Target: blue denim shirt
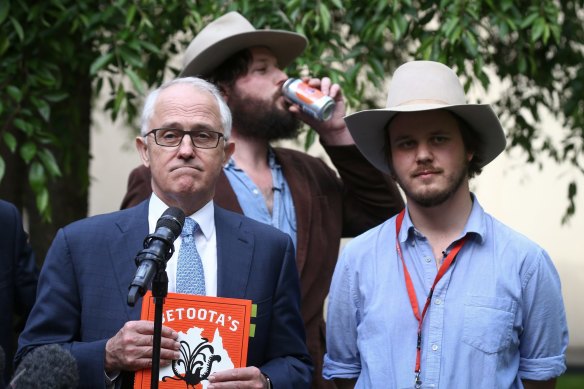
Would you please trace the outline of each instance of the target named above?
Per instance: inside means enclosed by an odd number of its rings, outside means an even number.
[[[521,379],[548,380],[565,372],[565,353],[568,341],[568,333],[559,277],[547,253],[537,245],[485,213],[473,195],[473,207],[462,236],[468,235],[468,239],[453,264],[437,285],[423,323],[422,338],[421,380],[424,388],[522,388]],[[325,378],[358,378],[356,388],[413,388],[418,323],[414,316],[406,290],[403,267],[396,251],[395,216],[379,226],[368,231],[347,244],[337,264],[330,289],[327,322],[327,353],[325,357],[323,374]],[[438,270],[427,238],[415,229],[406,212],[399,238],[407,268],[412,279],[421,311]]]
[[[296,217],[294,205],[289,187],[283,175],[281,166],[277,163],[273,150],[269,148],[268,157],[268,163],[272,173],[274,193],[273,206],[272,214],[269,213],[263,195],[259,189],[244,171],[236,166],[235,162],[232,157],[223,169],[236,195],[244,215],[251,218],[277,228],[286,233],[292,238],[295,249],[297,244],[296,223]]]

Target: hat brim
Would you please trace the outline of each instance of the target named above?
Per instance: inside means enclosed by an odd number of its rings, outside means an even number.
[[[383,109],[365,110],[346,116],[344,119],[351,134],[359,150],[376,168],[385,173],[391,174],[387,158],[386,148],[386,126],[397,113],[404,112],[412,112],[442,109],[450,111],[463,119],[480,138],[480,148],[479,152],[481,159],[479,166],[482,168],[490,162],[504,150],[506,143],[504,131],[499,120],[489,104],[446,105],[434,104],[422,104],[420,105],[408,105]]]
[[[258,46],[263,46],[269,48],[273,53],[277,60],[280,67],[283,68],[289,64],[303,52],[307,45],[307,39],[302,35],[291,32],[280,30],[258,30],[237,34],[218,41],[213,44],[197,55],[190,63],[183,67],[180,77],[193,76],[206,76],[231,56],[236,53],[247,48]]]

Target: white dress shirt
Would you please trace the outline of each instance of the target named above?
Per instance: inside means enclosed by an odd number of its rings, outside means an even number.
[[[206,293],[207,296],[217,296],[217,254],[216,233],[214,217],[214,203],[211,201],[193,214],[188,216],[197,222],[200,228],[195,234],[195,243],[203,265],[205,279]],[[167,209],[168,207],[156,194],[152,193],[149,205],[149,212],[148,216],[150,233],[154,232],[158,220]],[[168,288],[168,292],[176,292],[176,276],[178,255],[183,239],[179,236],[174,243],[175,251],[171,258],[168,260],[166,270],[169,279]]]

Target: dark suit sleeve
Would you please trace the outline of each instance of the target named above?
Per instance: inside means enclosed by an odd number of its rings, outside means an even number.
[[[82,303],[80,297],[75,266],[71,260],[71,253],[64,230],[60,228],[47,255],[40,274],[37,299],[25,328],[19,339],[19,345],[15,360],[17,365],[26,354],[34,348],[46,344],[60,344],[74,356],[77,362],[79,370],[83,375],[84,387],[91,388],[105,387],[104,374],[105,344],[108,339],[98,339],[94,341],[82,342],[76,341],[80,336],[81,309]],[[104,291],[95,290],[96,295]],[[94,320],[104,320],[97,316]]]
[[[396,184],[390,176],[381,172],[372,165],[366,159],[354,145],[348,146],[323,146],[341,177],[343,189],[343,237],[353,237],[381,223],[396,214],[404,208],[404,202]]]
[[[305,345],[305,335],[304,328],[300,313],[300,298],[298,272],[296,268],[292,242],[288,236],[288,242],[273,298],[273,302],[267,347],[267,362],[259,368],[271,378],[274,388],[282,389],[303,388],[309,388],[312,377],[312,364]]]
[[[22,225],[19,225],[20,233],[17,238],[18,254],[17,260],[15,266],[15,311],[22,316],[25,321],[34,304],[38,279],[38,271],[34,254],[31,246],[28,241],[28,235],[22,229]]]
[[[2,373],[7,381],[12,372],[13,344],[14,338],[22,328],[34,303],[38,278],[38,272],[33,251],[28,240],[28,236],[24,230],[22,220],[18,209],[11,203],[0,200],[0,225],[3,229],[0,239],[0,306],[2,310],[0,317],[0,346],[4,349],[6,361],[5,371],[0,371],[0,386],[2,386]],[[14,314],[16,312],[18,321],[15,326]]]
[[[149,198],[152,192],[151,183],[151,177],[150,170],[142,165],[134,169],[133,169],[128,178],[127,191],[122,201],[120,209],[124,209],[132,207],[140,203],[146,199]]]

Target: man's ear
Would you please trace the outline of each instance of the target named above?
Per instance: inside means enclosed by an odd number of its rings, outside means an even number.
[[[228,102],[230,93],[230,91],[226,85],[222,83],[219,83],[216,85],[220,92],[223,98],[226,102]]]
[[[145,167],[149,168],[150,164],[149,160],[148,147],[147,142],[145,138],[141,136],[137,136],[135,140],[135,145],[143,164]]]
[[[235,149],[235,143],[230,141],[227,141],[224,147],[224,156],[223,165],[227,164],[227,163],[233,154]]]

